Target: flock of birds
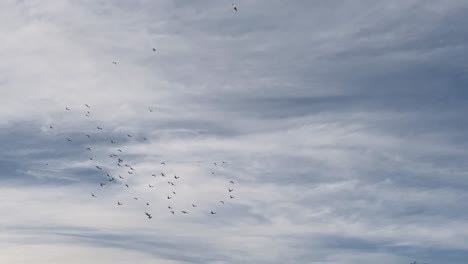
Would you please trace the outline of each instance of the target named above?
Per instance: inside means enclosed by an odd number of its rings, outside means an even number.
[[[130,188],[130,185],[126,181],[126,177],[135,177],[136,169],[122,158],[125,153],[121,148],[117,148],[116,153],[112,153],[108,155],[110,158],[115,160],[115,165],[121,169],[125,169],[128,176],[124,177],[118,174],[118,178],[111,175],[110,171],[98,165],[94,165],[94,168],[100,172],[104,173],[107,177],[107,182],[100,182],[99,185],[102,189],[111,184],[119,184],[125,188]],[[174,188],[181,177],[173,174],[173,176],[169,176],[175,180],[168,180],[167,183],[170,187]],[[235,185],[234,181],[230,180],[228,185],[231,185],[227,189],[229,199],[234,199],[232,185]],[[88,103],[83,105],[86,109],[85,117],[91,117],[91,107]],[[169,178],[166,172],[162,171],[158,174],[153,174],[150,176],[154,177]],[[173,188],[167,196],[167,201],[170,201],[177,193]],[[167,207],[172,216],[176,214],[176,209],[169,203]],[[146,211],[144,213],[148,219],[152,219],[152,214]],[[91,154],[94,149],[89,146],[84,149]],[[191,209],[199,208],[197,204],[191,202]],[[180,213],[185,214],[189,214],[189,209],[180,210]],[[237,6],[232,2],[232,8],[236,13],[238,10]],[[103,126],[96,126],[96,131],[103,131]],[[113,145],[118,143],[112,138],[108,141]],[[155,184],[148,183],[147,188],[155,188]],[[216,210],[210,210],[209,215],[216,215]],[[116,201],[117,206],[123,206],[124,202]],[[88,140],[91,140],[92,136],[91,134],[85,134]],[[73,142],[73,138],[65,138],[68,143]],[[89,160],[97,163],[90,154]],[[98,197],[95,193],[91,193],[91,197],[98,198]],[[218,202],[224,206],[225,202],[223,199]],[[159,164],[164,167],[167,165],[164,161]],[[65,111],[71,111],[70,107],[65,107]],[[49,124],[49,130],[54,130],[53,126]],[[131,138],[134,136],[127,133],[127,138]],[[145,205],[149,208],[150,204],[151,203],[145,202]],[[213,166],[218,166],[218,162],[213,162]],[[111,63],[117,66],[118,62],[114,61]],[[133,200],[139,200],[139,197],[134,197]],[[156,52],[156,48],[152,48],[152,52]],[[153,112],[153,109],[149,108],[149,112]],[[222,160],[221,164],[225,164],[226,162]],[[211,174],[216,175],[212,170]],[[147,140],[146,136],[143,140]]]
[[[116,169],[123,170],[129,175],[124,177],[119,174],[117,177],[112,176],[110,170],[105,169],[104,166],[97,165],[97,161],[91,155],[95,150],[89,145],[83,149],[89,153],[89,161],[93,163],[92,167],[107,177],[107,182],[100,182],[99,185],[102,189],[111,184],[115,184],[120,185],[125,188],[130,188],[130,186],[127,182],[127,177],[136,177],[136,169],[126,161],[124,159],[125,151],[118,147],[116,140],[109,138],[107,140],[113,147],[115,144],[115,152],[107,155],[115,162]],[[171,200],[177,193],[174,187],[181,177],[176,175],[169,176],[168,173],[163,170],[157,174],[152,172],[151,177],[156,178],[165,178],[168,185],[172,188],[167,196],[167,200],[169,203],[167,207],[169,211],[172,215],[176,215],[176,211],[170,203]],[[227,190],[229,200],[236,198],[232,195],[235,189],[232,186],[236,183],[232,180],[229,180]],[[88,103],[83,105],[86,109],[85,117],[91,117],[91,107]],[[103,126],[96,126],[96,131],[100,132],[99,138],[103,135]],[[83,133],[90,143],[95,134],[86,134]],[[155,188],[156,184],[154,183],[147,183],[147,188]],[[144,214],[150,219],[153,217],[151,213],[145,211]],[[197,204],[191,202],[191,209],[199,208]],[[159,164],[162,168],[166,167],[166,161],[163,161]],[[179,211],[183,214],[189,214],[189,209]],[[74,142],[74,139],[70,138],[65,138],[68,143]],[[121,206],[125,204],[121,201],[116,201],[117,206]],[[134,137],[132,134],[126,134],[125,136],[130,139]],[[99,198],[96,194],[92,192],[90,197]],[[212,210],[208,213],[211,215],[215,215],[216,211]],[[213,162],[214,167],[218,167],[219,162]],[[55,130],[54,126],[49,125],[49,130]],[[225,202],[223,199],[218,202],[224,206]],[[69,107],[65,107],[66,112],[72,111]],[[146,207],[150,208],[150,203],[145,202]],[[153,112],[153,108],[148,108],[149,112]],[[133,199],[138,201],[140,197],[134,197]],[[226,164],[226,161],[221,161],[221,164]],[[216,175],[212,170],[211,175]],[[146,136],[142,140],[147,141]],[[49,166],[48,162],[45,166]]]

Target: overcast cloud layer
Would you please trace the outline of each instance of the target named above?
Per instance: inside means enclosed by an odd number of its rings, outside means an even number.
[[[468,57],[468,2],[403,0],[383,1],[321,1],[237,0],[238,13],[233,10],[230,1],[141,0],[37,1],[4,0],[0,4],[0,263],[73,264],[169,263],[174,264],[269,263],[385,264],[417,262],[462,264],[468,259],[468,121]],[[162,178],[150,177],[163,171],[180,176],[172,205],[178,210],[190,210],[190,215],[168,213],[166,197],[171,190]],[[137,170],[134,176],[122,173],[108,155],[118,148],[124,149],[126,160]],[[127,180],[101,188],[99,183],[108,179],[93,166],[100,165],[113,176],[124,175]],[[234,180],[235,199],[229,199],[229,180]],[[86,103],[91,106],[91,117],[86,117]],[[150,211],[154,217],[149,221],[142,212]],[[149,189],[147,183],[155,183],[156,189]],[[92,155],[84,150],[92,145]]]

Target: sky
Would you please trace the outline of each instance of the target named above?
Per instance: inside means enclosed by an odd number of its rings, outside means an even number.
[[[21,1],[6,0],[0,2],[0,263],[71,264],[119,264],[130,263],[195,264],[280,263],[303,264],[362,264],[427,263],[462,264],[468,259],[468,133],[467,1],[442,1],[402,0],[385,1],[271,0],[236,0],[237,13],[229,1],[135,0],[76,0]],[[136,170],[130,174],[108,155],[117,154]],[[106,173],[118,179],[109,183]],[[174,216],[166,206],[174,207]]]

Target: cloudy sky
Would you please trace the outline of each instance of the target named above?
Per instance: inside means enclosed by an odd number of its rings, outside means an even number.
[[[0,2],[0,263],[66,264],[117,264],[132,263],[195,264],[282,263],[353,264],[425,262],[463,264],[468,258],[468,119],[468,57],[468,4],[465,0],[441,1],[398,0],[387,1],[269,0],[237,0],[238,13],[232,9],[231,1],[135,0],[27,0],[5,0]],[[107,155],[116,153],[136,170],[132,176]],[[111,183],[105,174],[125,177]],[[170,214],[167,205],[173,206],[176,214]],[[154,218],[148,219],[143,212],[150,212]],[[235,189],[230,200],[228,187]],[[171,179],[177,184],[173,187],[166,183]]]

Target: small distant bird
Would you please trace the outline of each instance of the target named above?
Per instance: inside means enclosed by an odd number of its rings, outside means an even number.
[[[175,212],[173,211],[170,211],[174,216]]]
[[[227,162],[223,161],[221,162],[224,164]]]
[[[154,48],[151,49],[154,51],[156,51],[156,49]]]
[[[100,183],[100,187],[102,187],[106,185],[105,183]]]
[[[50,125],[50,129],[53,129],[53,127],[54,126]]]
[[[109,141],[113,144],[115,144],[115,142],[113,140]]]
[[[119,177],[120,179],[124,179],[124,176],[123,178],[120,174]]]
[[[189,213],[185,211],[181,211],[182,213],[187,214]]]
[[[133,172],[128,171],[128,174],[133,174]]]
[[[210,173],[213,175],[215,175],[215,173],[213,172]]]
[[[215,212],[211,211],[211,213],[212,215],[217,214]]]
[[[134,168],[130,166],[129,168],[134,171],[136,170]]]
[[[90,138],[90,135],[88,134],[85,135],[89,138]]]
[[[154,174],[151,175],[154,177],[156,177],[156,175]]]
[[[214,162],[214,165],[217,166],[217,164],[218,163]]]
[[[167,199],[171,199],[173,197],[167,196]]]
[[[87,108],[91,108],[88,104],[84,104]]]
[[[111,177],[109,173],[106,173],[107,177]]]
[[[94,159],[90,157],[89,160],[93,160]]]
[[[161,165],[166,165],[166,163],[165,162],[161,162]]]
[[[161,176],[164,177],[165,177],[165,174],[161,172]]]
[[[150,214],[146,212],[145,213],[150,220],[152,218],[151,214]]]
[[[121,166],[121,164],[119,163],[116,164],[119,166]]]
[[[129,185],[127,184],[124,185],[128,188],[129,188]]]
[[[173,194],[176,194],[176,192],[172,191]]]
[[[50,164],[47,163],[44,165],[48,166]]]
[[[232,5],[233,9],[237,12],[238,11],[237,6],[232,3]]]
[[[98,166],[95,166],[97,169],[102,170],[102,168]]]
[[[234,190],[229,188],[228,191],[231,192]]]
[[[138,200],[137,196],[136,198],[135,196],[134,200]]]
[[[109,182],[115,181],[116,180],[112,177],[113,178],[109,179]]]
[[[170,206],[168,206],[168,209],[174,209]]]
[[[98,131],[99,130],[102,130],[104,128],[97,126]]]
[[[231,184],[234,184],[234,181],[230,181]]]
[[[220,203],[224,204],[224,201],[220,201]]]
[[[117,150],[120,152],[122,152],[122,150],[120,149]]]
[[[119,206],[123,204],[118,201],[118,204]]]
[[[132,135],[128,134],[127,135],[128,137],[132,137]]]
[[[67,138],[67,141],[72,142],[72,140]]]
[[[150,205],[147,201],[146,204],[148,207]]]
[[[71,110],[67,107],[64,108],[68,111],[69,111]]]
[[[175,176],[174,177],[175,179],[179,179],[181,177]]]
[[[193,206],[194,208],[198,206],[194,204],[192,204],[192,208]]]
[[[87,147],[86,150],[91,151],[91,148],[89,147]]]
[[[230,197],[231,199],[236,198],[234,196],[230,195]]]
[[[111,62],[115,65],[117,65],[117,62],[113,61],[115,62]]]
[[[96,198],[96,196],[92,193],[91,192],[92,197]]]
[[[151,188],[155,187],[153,185],[149,184],[147,185]]]

